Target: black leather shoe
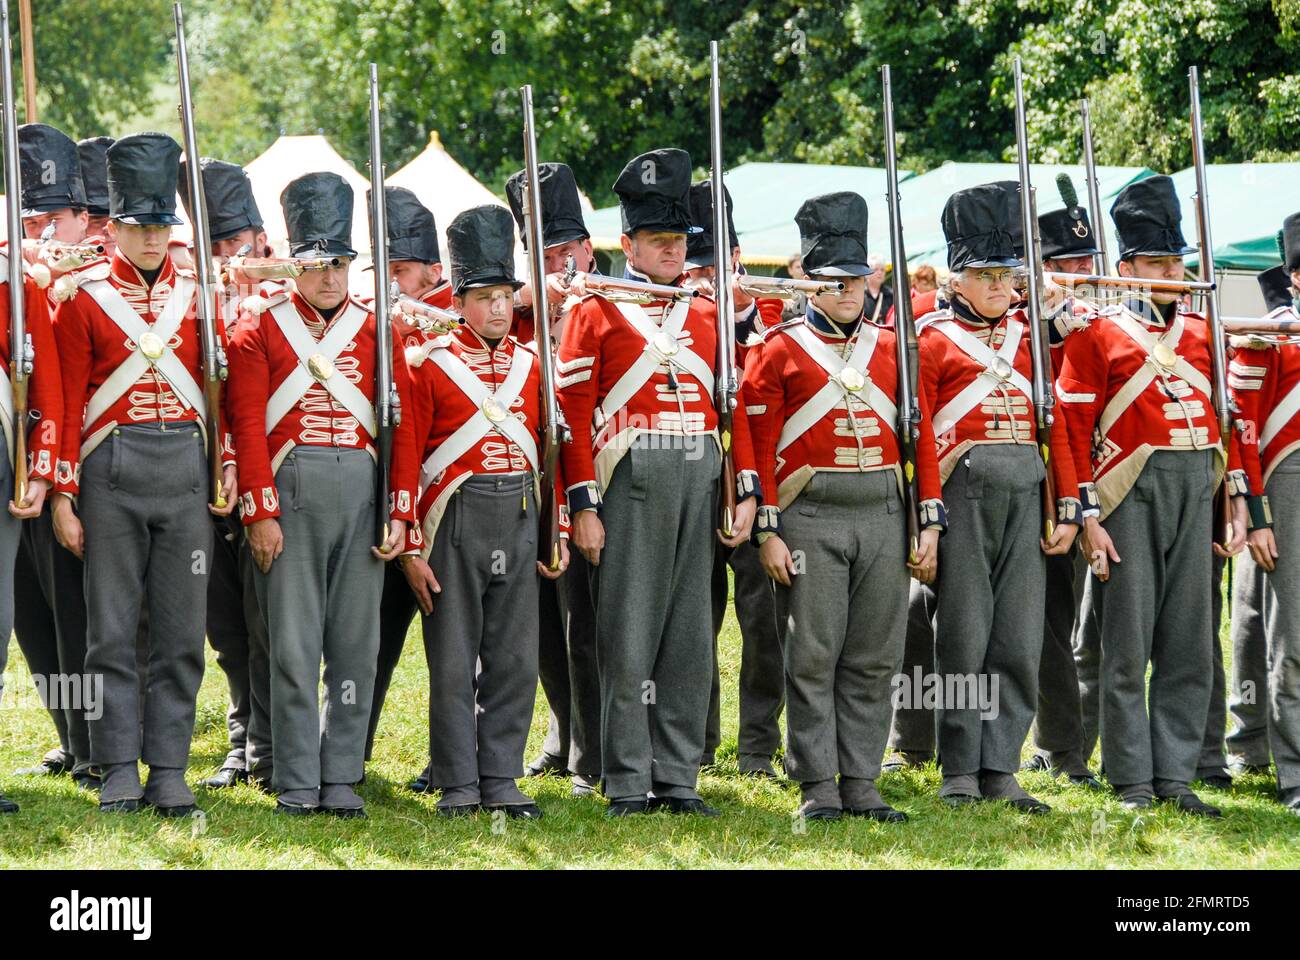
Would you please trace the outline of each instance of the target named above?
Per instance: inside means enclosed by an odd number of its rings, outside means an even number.
[[[200,786],[212,789],[221,789],[231,787],[248,781],[249,775],[247,771],[239,768],[224,767],[215,774],[201,781]]]
[[[102,786],[102,779],[96,774],[88,770],[72,774],[72,778],[77,787],[84,790],[92,792],[96,792],[100,790]]]
[[[196,804],[185,804],[174,806],[155,806],[151,808],[160,816],[166,818],[182,818],[192,815],[198,808]]]
[[[534,803],[526,804],[509,804],[493,806],[484,805],[483,810],[491,812],[501,809],[509,819],[530,820],[539,820],[543,818],[543,813],[540,807]]]
[[[527,766],[524,773],[526,777],[537,777],[549,774],[564,775],[568,772],[567,767],[567,759],[562,759],[542,753]]]
[[[310,816],[315,814],[319,808],[315,806],[307,806],[303,805],[286,803],[281,800],[277,799],[274,812],[279,815],[288,816]]]
[[[648,813],[649,809],[648,801],[644,799],[636,799],[638,800],[611,801],[605,813],[607,817],[615,818]]]
[[[14,771],[15,776],[56,776],[70,772],[73,767],[73,763],[58,752],[53,752],[45,756],[40,763],[33,767],[22,768]]]
[[[1199,778],[1200,782],[1206,787],[1222,790],[1231,790],[1234,782],[1230,776],[1219,774],[1214,774]]]
[[[319,808],[319,812],[340,819],[367,819],[367,815],[364,808],[354,807],[325,807],[323,806]]]
[[[845,807],[843,812],[850,816],[870,819],[874,821],[885,823],[900,823],[905,822],[909,819],[906,813],[888,806],[883,807],[860,809]]]
[[[1293,814],[1300,815],[1300,787],[1293,787],[1278,792],[1278,802]]]
[[[437,816],[450,819],[474,815],[480,809],[480,805],[476,803],[464,804],[445,806],[436,806],[435,811]]]
[[[19,812],[20,808],[17,803],[0,794],[0,814],[7,814]]]
[[[141,808],[142,800],[138,798],[128,798],[119,800],[104,802],[100,802],[99,808],[101,813],[132,813],[136,812]]]
[[[843,812],[840,808],[830,807],[817,807],[799,814],[804,821],[822,821],[831,822],[841,820]]]
[[[1200,800],[1195,794],[1189,793],[1165,799],[1174,804],[1178,812],[1214,819],[1222,818],[1223,814],[1221,810]]]
[[[939,797],[941,801],[948,806],[953,808],[964,807],[978,804],[982,798],[968,794],[952,794]]]
[[[1038,815],[1045,814],[1051,811],[1051,807],[1047,804],[1033,797],[1027,796],[1006,801],[1014,808],[1021,812],[1032,815]]]
[[[673,815],[697,815],[707,818],[716,818],[721,816],[720,811],[704,803],[701,799],[690,798],[654,797],[647,802],[649,811],[665,810]]]
[[[416,793],[428,793],[433,792],[430,782],[429,770],[427,766],[420,774],[406,785],[407,789]]]
[[[1122,800],[1120,804],[1122,810],[1149,810],[1153,805],[1153,801],[1147,797],[1139,796]]]
[[[571,784],[571,796],[574,798],[581,798],[593,796],[597,792],[598,786],[597,781],[576,774],[572,779]]]
[[[1229,767],[1230,773],[1237,776],[1248,775],[1258,775],[1267,776],[1271,772],[1269,764],[1232,763]]]
[[[1067,779],[1071,785],[1094,791],[1105,791],[1106,787],[1098,778],[1090,774],[1086,775],[1068,775]]]
[[[1023,772],[1051,772],[1051,764],[1049,758],[1041,754],[1035,754],[1022,763],[1020,769]]]

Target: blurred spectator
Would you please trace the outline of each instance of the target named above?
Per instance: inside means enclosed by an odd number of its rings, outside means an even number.
[[[911,288],[913,295],[937,290],[938,286],[938,279],[935,267],[928,265],[921,265],[911,275]]]

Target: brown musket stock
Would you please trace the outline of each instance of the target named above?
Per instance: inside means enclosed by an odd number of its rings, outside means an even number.
[[[266,280],[293,279],[308,271],[329,269],[341,266],[343,261],[337,257],[315,258],[248,258],[232,257],[227,261],[226,268],[229,272],[238,271],[253,280]]]
[[[740,274],[736,277],[739,288],[752,296],[786,299],[793,299],[797,294],[816,295],[843,292],[844,284],[840,281],[818,280],[805,280]]]
[[[697,291],[692,289],[626,279],[593,275],[588,275],[585,285],[588,292],[601,294],[605,299],[647,302],[658,300],[676,300],[693,298],[699,295]]]

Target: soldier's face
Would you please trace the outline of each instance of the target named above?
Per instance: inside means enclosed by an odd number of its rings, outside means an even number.
[[[485,340],[499,340],[508,334],[513,318],[513,287],[504,285],[473,288],[454,298],[454,306],[471,329]]]
[[[1300,291],[1300,270],[1290,272],[1290,283],[1293,291]]]
[[[1044,263],[1049,271],[1075,275],[1091,275],[1093,262],[1091,256],[1078,256],[1049,259]]]
[[[864,306],[867,277],[835,277],[844,284],[844,289],[839,292],[817,294],[812,297],[812,301],[819,310],[838,323],[848,323],[861,316]]]
[[[655,283],[670,284],[682,274],[686,251],[686,236],[682,233],[642,231],[636,232],[633,236],[623,235],[622,242],[623,250],[632,268],[647,276]]]
[[[567,261],[570,256],[574,259],[576,270],[580,272],[590,272],[594,266],[594,253],[590,240],[581,238],[544,249],[545,268],[547,273],[564,273],[567,269]]]
[[[339,266],[328,266],[322,269],[306,271],[294,280],[297,291],[310,305],[322,310],[331,310],[341,304],[348,294],[348,275],[351,264],[351,258],[342,258]]]
[[[1184,279],[1184,264],[1182,256],[1170,256],[1154,257],[1137,255],[1126,261],[1121,261],[1119,265],[1119,273],[1124,276],[1133,276],[1144,279],[1172,281],[1180,281]],[[1167,304],[1179,299],[1180,294],[1176,292],[1168,292],[1152,291],[1151,296],[1152,301],[1158,304]]]
[[[148,271],[159,269],[167,255],[167,247],[172,231],[171,225],[145,224],[128,224],[110,220],[108,227],[110,236],[116,244],[118,250],[130,262],[140,269]]]
[[[43,212],[32,217],[24,218],[23,223],[25,236],[29,239],[40,239],[48,226],[54,225],[52,239],[65,243],[79,243],[86,239],[89,220],[87,211],[74,211],[70,207],[57,210]]]
[[[249,228],[233,236],[221,240],[213,241],[213,254],[218,257],[226,258],[238,255],[247,246],[246,256],[255,257],[260,257],[264,255],[267,245],[267,239],[264,231],[259,231]]]
[[[1009,309],[1012,293],[1013,271],[1006,267],[974,267],[964,269],[954,280],[954,290],[978,315],[988,318],[1000,317]]]
[[[397,282],[401,293],[410,297],[416,297],[438,285],[441,279],[442,267],[441,263],[431,265],[418,261],[399,260],[389,262],[389,272],[390,280]]]

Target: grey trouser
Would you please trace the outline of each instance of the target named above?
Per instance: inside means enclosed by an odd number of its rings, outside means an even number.
[[[1115,786],[1151,785],[1154,780],[1188,784],[1194,777],[1205,734],[1212,684],[1212,510],[1214,467],[1212,451],[1159,451],[1154,452],[1126,497],[1103,523],[1122,561],[1111,565],[1110,578],[1095,589],[1102,631],[1101,680],[1101,733],[1107,778]],[[1151,668],[1148,714],[1147,668]]]
[[[597,657],[602,705],[601,730],[604,794],[612,798],[646,795],[656,784],[694,790],[703,749],[708,708],[713,641],[710,629],[710,584],[720,460],[714,439],[704,436],[677,438],[652,435],[639,438],[618,463],[606,492],[601,513],[606,535],[596,582]]]
[[[1223,611],[1222,583],[1226,561],[1216,555],[1212,559],[1211,604],[1211,695],[1208,707],[1206,724],[1196,777],[1228,776],[1225,740],[1227,716],[1227,700],[1226,679],[1220,634]]]
[[[937,600],[933,587],[912,579],[909,588],[908,615],[901,673],[908,678],[915,677],[918,667],[922,676],[932,675],[934,671],[934,622]],[[920,706],[901,706],[894,711],[888,744],[890,749],[908,753],[933,753],[935,747],[936,711]]]
[[[893,680],[901,665],[907,618],[909,573],[906,566],[904,517],[894,473],[881,471],[869,473],[818,473],[782,514],[782,536],[793,555],[802,554],[804,567],[789,587],[777,586],[776,613],[782,627],[788,708],[785,767],[792,778],[804,783],[832,780],[836,775],[873,781],[878,777],[890,723]]]
[[[1044,642],[1038,677],[1039,688],[1033,740],[1039,750],[1056,756],[1075,754],[1075,762],[1086,763],[1079,682],[1073,645],[1073,640],[1087,566],[1080,549],[1072,549],[1067,555],[1046,557],[1046,582]],[[1067,773],[1082,772],[1068,769]]]
[[[370,553],[376,539],[374,506],[376,469],[372,456],[361,450],[299,445],[288,454],[276,474],[284,548],[267,573],[255,572],[259,603],[266,616],[271,654],[270,681],[272,739],[274,746],[273,787],[278,790],[315,789],[324,783],[347,784],[361,780],[367,723],[370,713],[378,644],[378,610],[384,565]],[[324,703],[318,698],[324,659]]]
[[[1232,728],[1226,740],[1229,754],[1248,765],[1267,766],[1270,758],[1266,696],[1268,672],[1267,642],[1264,627],[1264,604],[1266,573],[1253,560],[1248,550],[1236,557],[1234,564],[1230,635],[1232,647],[1232,675],[1229,699]]]
[[[1037,705],[1037,681],[1043,638],[1044,557],[1039,543],[1041,512],[1036,501],[1044,468],[1036,447],[998,444],[973,446],[964,456],[942,488],[950,525],[943,544],[936,588],[938,606],[935,624],[937,673],[961,698],[945,696],[939,724],[939,753],[945,776],[975,774],[982,770],[1014,774],[1020,767],[1020,753]],[[981,691],[991,698],[985,711],[970,696]]]
[[[214,518],[214,548],[207,603],[207,633],[209,642],[216,653],[218,665],[226,677],[230,696],[227,723],[230,748],[222,767],[242,770],[247,768],[246,751],[251,704],[248,629],[245,616],[243,583],[239,566],[239,553],[243,535],[237,512],[228,518]]]
[[[538,573],[536,568],[538,523],[532,479],[521,474],[473,475],[454,492],[430,550],[429,563],[442,589],[424,622],[425,636],[437,639],[427,644],[430,678],[430,785],[443,788],[472,785],[484,778],[515,779],[523,775],[523,758],[536,695],[538,654]],[[524,495],[529,508],[522,509]]]
[[[411,623],[419,610],[415,595],[411,589],[399,564],[395,562],[385,565],[381,598],[378,612],[380,636],[374,692],[366,736],[365,760],[371,759],[376,731],[393,674],[399,661]]]
[[[142,760],[151,767],[185,768],[194,726],[197,693],[202,679],[207,592],[213,547],[206,458],[200,430],[192,424],[133,425],[116,428],[83,462],[78,506],[84,531],[87,625],[86,677],[93,684],[102,680],[102,715],[89,721],[92,761],[100,767]],[[141,679],[136,657],[141,609],[147,603],[149,620],[149,657],[141,712]]]
[[[259,574],[246,537],[240,541],[238,560],[248,647],[249,707],[245,753],[246,769],[251,773],[264,775],[272,769],[273,761],[270,680],[271,663],[269,634],[265,616],[258,596],[256,579]]]
[[[721,741],[720,677],[716,653],[716,641],[725,619],[729,591],[727,566],[734,570],[734,607],[741,634],[742,649],[738,688],[739,704],[738,754],[771,758],[780,745],[779,719],[785,703],[784,659],[775,610],[774,585],[762,567],[757,548],[747,541],[731,551],[717,543],[712,576],[711,602],[715,647],[713,678],[704,754],[706,760],[711,759]]]
[[[33,677],[45,678],[39,688],[55,726],[62,750],[72,756],[77,772],[90,767],[90,737],[85,711],[57,700],[49,702],[55,679],[79,677],[83,675],[86,651],[85,571],[81,560],[58,544],[53,532],[51,506],[55,494],[51,493],[40,516],[23,523],[14,581],[14,632]]]
[[[1096,748],[1100,734],[1101,722],[1100,695],[1101,634],[1100,613],[1096,597],[1100,583],[1089,569],[1085,574],[1077,624],[1073,639],[1074,656],[1079,685],[1079,698],[1082,726],[1081,750],[1084,760],[1088,761]],[[1102,772],[1105,768],[1104,754],[1102,760]]]
[[[544,754],[565,763],[570,772],[594,779],[600,776],[599,726],[600,722],[599,680],[595,662],[595,624],[591,598],[591,569],[579,552],[571,546],[569,568],[558,581],[541,580],[539,594],[539,676],[550,708],[548,726],[542,750]]]
[[[1268,736],[1276,766],[1279,791],[1300,786],[1300,457],[1293,452],[1275,466],[1266,487],[1272,509],[1279,556],[1274,571],[1266,575],[1264,619],[1266,629],[1268,676],[1267,686]]]

